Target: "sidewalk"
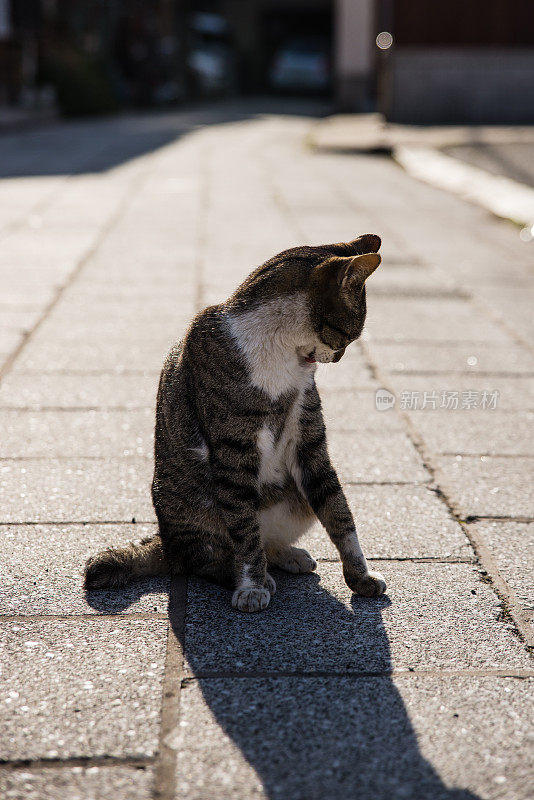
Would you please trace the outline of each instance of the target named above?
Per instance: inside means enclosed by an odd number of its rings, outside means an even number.
[[[0,168],[10,173],[0,184],[0,503],[2,640],[0,794],[7,799],[182,800],[345,800],[527,799],[531,793],[528,741],[532,734],[532,575],[534,514],[532,487],[534,388],[532,251],[511,227],[478,208],[410,177],[385,155],[333,153],[309,149],[315,113],[255,115],[252,104],[177,114],[60,125],[3,139]],[[369,231],[383,236],[383,264],[369,282],[367,335],[338,364],[318,368],[331,450],[356,516],[364,550],[388,582],[388,595],[375,601],[350,596],[334,548],[317,525],[306,544],[319,563],[316,575],[276,575],[278,592],[264,614],[247,616],[232,612],[227,592],[197,579],[144,580],[122,593],[82,593],[81,566],[98,548],[140,538],[155,529],[150,497],[153,415],[158,375],[167,349],[199,308],[223,299],[252,268],[288,245],[344,240]],[[377,412],[374,393],[383,387],[395,395],[395,409]]]
[[[529,242],[534,240],[534,126],[415,126],[387,123],[380,114],[331,115],[320,121],[310,133],[310,144],[322,153],[384,153],[391,154],[406,172],[423,181],[450,192],[487,210],[498,217],[515,222],[523,227],[522,238]]]

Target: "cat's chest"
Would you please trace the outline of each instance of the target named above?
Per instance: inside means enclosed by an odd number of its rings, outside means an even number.
[[[248,379],[253,387],[262,391],[271,401],[276,402],[288,392],[299,390],[312,382],[316,364],[304,363],[297,353],[297,344],[303,344],[309,337],[309,314],[305,297],[297,294],[291,298],[280,297],[243,313],[235,314],[231,313],[226,316],[225,323],[233,343],[244,357],[248,368]]]
[[[258,452],[260,457],[259,478],[260,486],[268,483],[282,486],[285,482],[289,473],[298,481],[297,449],[300,436],[300,418],[302,403],[302,393],[299,392],[284,412],[276,414],[276,411],[267,418],[258,433],[257,440]]]

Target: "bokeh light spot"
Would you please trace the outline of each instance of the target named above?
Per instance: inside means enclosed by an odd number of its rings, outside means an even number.
[[[376,43],[379,48],[383,50],[387,50],[392,46],[393,42],[393,37],[391,33],[387,31],[381,31],[376,38]]]

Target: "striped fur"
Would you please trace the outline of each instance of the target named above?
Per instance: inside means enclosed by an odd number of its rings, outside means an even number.
[[[162,370],[157,399],[155,442],[155,469],[152,494],[160,531],[153,539],[121,549],[109,549],[89,560],[86,570],[86,588],[116,587],[139,575],[168,573],[201,575],[233,589],[232,604],[243,612],[265,609],[276,586],[266,567],[272,564],[292,572],[311,572],[317,565],[306,551],[292,546],[317,516],[341,554],[346,582],[355,592],[373,597],[386,590],[382,576],[370,573],[358,542],[353,518],[328,455],[321,405],[314,378],[316,362],[339,361],[349,343],[360,335],[365,319],[365,280],[379,264],[380,238],[369,234],[350,242],[284,251],[253,272],[225,303],[205,309],[193,320],[182,342],[173,347]]]

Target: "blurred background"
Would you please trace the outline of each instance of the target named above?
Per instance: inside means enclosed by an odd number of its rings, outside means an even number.
[[[0,0],[0,114],[4,119],[60,113],[65,116],[102,114],[133,107],[170,107],[199,100],[257,94],[321,96],[331,102],[333,109],[357,112],[381,111],[391,121],[428,124],[457,123],[520,123],[534,121],[534,3],[530,0],[451,0],[444,4],[423,0],[139,0]]]

